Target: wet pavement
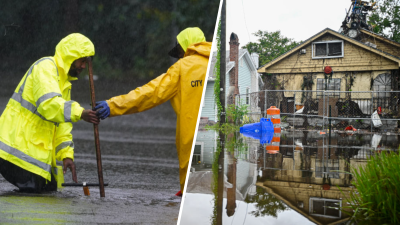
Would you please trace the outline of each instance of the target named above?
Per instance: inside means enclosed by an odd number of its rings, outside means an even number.
[[[180,189],[179,182],[179,170],[175,142],[175,130],[176,116],[169,102],[158,107],[139,114],[130,115],[107,119],[101,122],[99,128],[103,168],[104,182],[110,184],[105,189],[105,198],[99,198],[99,188],[90,186],[90,196],[85,196],[81,187],[66,187],[57,192],[51,192],[39,194],[20,193],[13,191],[15,187],[8,183],[0,174],[0,223],[35,224],[85,224],[89,223],[100,224],[176,224],[178,217],[181,198],[173,195]],[[75,160],[79,182],[98,183],[97,169],[94,140],[93,125],[80,121],[75,123],[73,132],[75,148]],[[127,82],[113,82],[111,86],[109,81],[96,81],[95,85],[96,89],[97,100],[102,100],[118,94],[124,94],[135,88],[139,84]],[[87,81],[82,79],[73,83],[72,99],[78,101],[84,108],[89,108],[89,93]],[[2,112],[18,82],[0,83],[0,111]],[[72,183],[71,173],[68,171],[64,178],[66,183]]]
[[[324,134],[314,130],[290,130],[282,131],[277,152],[266,150],[267,145],[262,145],[259,140],[250,138],[238,133],[225,135],[223,151],[218,157],[218,144],[219,137],[215,131],[201,129],[197,133],[196,145],[181,220],[181,225],[192,224],[346,224],[349,218],[349,209],[342,210],[338,208],[350,206],[349,193],[356,190],[352,184],[354,180],[350,172],[355,168],[366,165],[369,156],[399,149],[399,135],[392,133],[377,133],[373,134],[346,132],[332,132],[329,141],[329,133]]]

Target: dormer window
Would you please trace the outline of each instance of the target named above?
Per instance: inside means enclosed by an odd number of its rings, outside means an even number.
[[[337,58],[342,57],[344,56],[343,45],[343,41],[341,40],[336,40],[332,41],[314,42],[312,44],[312,59],[331,58]]]

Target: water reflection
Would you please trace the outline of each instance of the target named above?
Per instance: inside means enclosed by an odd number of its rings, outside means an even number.
[[[350,217],[338,208],[349,205],[349,194],[354,188],[351,183],[354,179],[350,173],[352,167],[356,168],[366,164],[368,157],[379,152],[398,149],[399,143],[397,135],[332,133],[329,141],[329,134],[324,134],[318,131],[282,131],[280,142],[279,151],[269,153],[259,140],[245,137],[238,133],[228,135],[223,143],[225,152],[221,151],[224,157],[223,161],[219,161],[218,170],[213,170],[213,165],[219,160],[214,160],[220,140],[217,133],[213,131],[199,130],[196,143],[197,155],[189,179],[186,198],[182,213],[181,224],[263,224],[267,223],[278,224],[345,224]]]

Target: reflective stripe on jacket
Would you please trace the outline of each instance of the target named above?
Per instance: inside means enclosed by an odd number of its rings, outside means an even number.
[[[51,167],[56,165],[55,160],[62,160],[65,158],[69,158],[73,159],[73,145],[71,132],[72,128],[72,122],[76,122],[80,119],[83,109],[77,102],[71,101],[70,95],[71,85],[70,80],[76,79],[69,76],[65,71],[68,71],[73,61],[79,58],[94,55],[94,47],[90,40],[79,34],[72,34],[61,40],[57,46],[55,56],[42,58],[33,64],[22,79],[13,94],[0,118],[0,157],[26,170],[39,175],[48,180],[51,180]]]

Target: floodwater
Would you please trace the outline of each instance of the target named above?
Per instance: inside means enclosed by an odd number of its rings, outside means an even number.
[[[349,191],[353,191],[351,169],[365,165],[369,156],[377,152],[399,150],[399,136],[389,133],[380,134],[360,133],[349,133],[333,132],[329,141],[329,133],[323,134],[318,131],[292,130],[282,131],[279,146],[279,152],[266,151],[266,145],[261,145],[259,140],[246,137],[238,133],[227,135],[224,142],[224,149],[219,158],[215,158],[219,136],[215,131],[200,129],[198,133],[187,190],[181,220],[181,225],[192,224],[345,224],[350,217],[344,212],[340,211],[339,207],[349,206]]]
[[[178,217],[181,198],[173,195],[180,189],[179,180],[179,169],[175,144],[175,131],[176,115],[168,102],[156,108],[139,114],[130,115],[107,119],[101,122],[99,129],[100,135],[104,182],[109,184],[105,189],[105,198],[100,198],[98,187],[90,187],[90,196],[85,196],[82,187],[66,187],[58,191],[39,194],[31,194],[14,192],[15,187],[8,183],[0,174],[0,223],[35,224],[85,224],[89,223],[100,224],[176,224]],[[97,169],[93,130],[93,125],[80,121],[74,124],[73,132],[75,148],[75,162],[77,170],[78,182],[98,183]],[[120,94],[124,94],[133,89],[138,85],[127,82],[107,82],[99,80],[95,81],[97,100],[102,100]],[[72,92],[72,99],[78,101],[84,108],[89,108],[90,99],[88,85],[88,81],[82,79],[73,83]],[[19,80],[0,83],[0,111],[3,111]],[[68,171],[64,178],[66,183],[72,183],[71,173]]]

